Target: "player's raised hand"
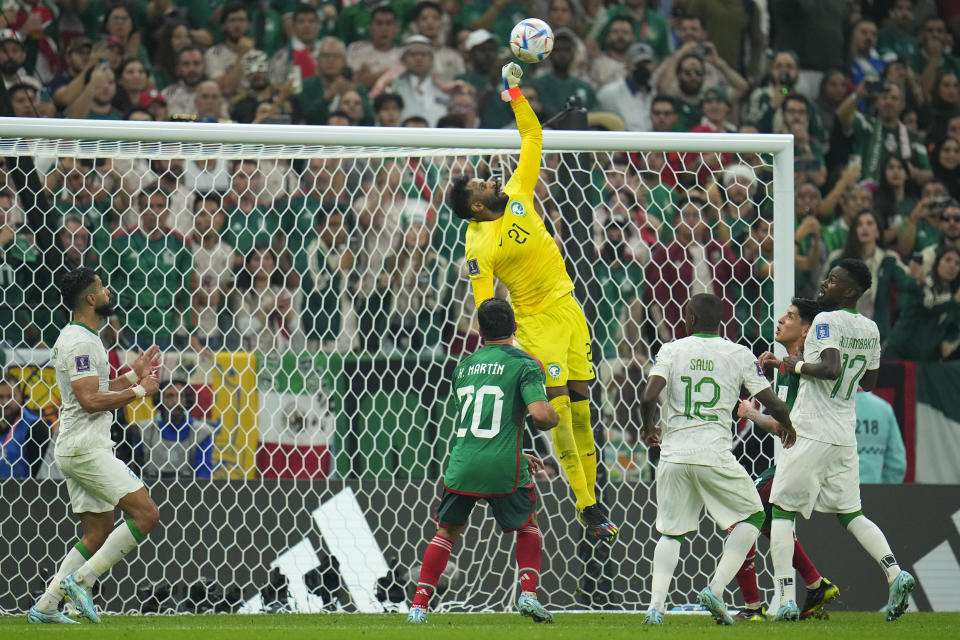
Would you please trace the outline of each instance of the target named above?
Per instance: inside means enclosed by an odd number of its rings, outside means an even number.
[[[503,65],[501,72],[502,86],[501,98],[506,102],[510,102],[512,98],[509,93],[511,89],[516,88],[519,84],[521,77],[522,79],[523,72],[520,66],[513,62]]]
[[[143,378],[139,383],[139,384],[144,390],[147,396],[151,396],[157,392],[159,388],[159,381],[155,374],[150,374]]]
[[[776,429],[775,433],[780,438],[784,448],[786,449],[792,447],[796,441],[797,435],[795,429],[791,426],[787,427],[777,422],[775,429]]]
[[[131,367],[136,374],[142,379],[152,372],[160,364],[161,354],[158,345],[153,345],[145,352],[140,350],[137,357]]]
[[[772,352],[767,351],[758,356],[758,361],[762,369],[765,370],[772,367],[778,367],[780,364],[780,359]]]

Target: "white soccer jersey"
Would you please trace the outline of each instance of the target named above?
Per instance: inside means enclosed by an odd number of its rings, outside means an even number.
[[[833,348],[840,352],[841,374],[837,380],[824,380],[802,375],[797,399],[791,414],[798,436],[836,445],[856,446],[856,423],[855,398],[860,379],[866,371],[878,369],[881,352],[878,327],[875,322],[853,310],[842,309],[818,314],[815,318],[805,340],[803,358],[805,362],[818,363],[824,350]]]
[[[662,345],[650,374],[666,379],[666,399],[661,406],[661,457],[672,462],[716,466],[728,465],[732,459],[732,411],[740,397],[741,387],[745,387],[751,395],[758,393],[770,386],[754,356],[747,348],[715,335],[697,334]]]
[[[108,390],[110,370],[106,351],[99,336],[87,327],[78,323],[70,323],[61,332],[51,352],[51,360],[55,368],[56,379],[62,403],[56,447],[56,455],[61,456],[79,455],[97,449],[112,449],[113,443],[110,438],[111,412],[105,411],[89,413],[80,406],[72,390],[72,381],[91,376],[98,376],[100,392]]]

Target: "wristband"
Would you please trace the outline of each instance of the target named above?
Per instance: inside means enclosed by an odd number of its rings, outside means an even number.
[[[131,385],[137,384],[141,378],[132,369],[125,373],[125,378],[129,381]]]
[[[511,102],[521,97],[522,97],[522,90],[517,86],[515,86],[501,92],[501,99],[506,102]]]
[[[134,392],[136,397],[141,399],[145,397],[146,393],[145,388],[138,384],[130,388]]]
[[[796,363],[794,371],[796,374],[801,375],[802,373],[802,367],[805,363],[805,362],[801,360]]]

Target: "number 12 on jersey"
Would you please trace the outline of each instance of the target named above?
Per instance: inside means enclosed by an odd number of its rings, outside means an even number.
[[[680,380],[684,383],[684,415],[688,418],[696,417],[708,422],[720,422],[717,414],[709,412],[703,410],[715,407],[720,398],[721,390],[715,379],[709,376],[702,377],[695,385],[691,376],[681,376]],[[693,392],[700,394],[705,392],[711,395],[709,399],[693,401]]]
[[[504,391],[497,385],[484,385],[477,389],[472,385],[457,388],[458,401],[462,402],[460,407],[459,420],[460,427],[456,433],[457,438],[466,436],[468,429],[476,438],[493,438],[500,432],[502,416]],[[488,397],[492,398],[492,408],[488,415],[488,424],[483,426],[484,418],[484,403]],[[472,416],[468,428],[467,419],[472,407]]]

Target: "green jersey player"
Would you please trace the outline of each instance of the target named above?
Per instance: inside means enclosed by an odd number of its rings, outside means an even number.
[[[818,301],[822,307],[805,339],[803,357],[792,355],[782,359],[786,368],[801,375],[800,387],[791,417],[796,425],[798,444],[780,457],[770,496],[772,505],[771,544],[775,577],[780,594],[780,608],[774,620],[798,620],[800,613],[795,601],[794,571],[792,566],[794,518],[797,512],[808,518],[813,510],[836,514],[844,526],[884,570],[889,584],[889,596],[885,611],[887,621],[897,620],[906,610],[916,580],[907,572],[901,570],[882,531],[861,512],[859,484],[859,464],[857,455],[855,397],[858,383],[866,392],[874,388],[877,380],[881,348],[877,324],[856,311],[857,300],[872,287],[872,273],[863,261],[845,258],[835,266],[821,285]]]
[[[521,594],[517,603],[520,613],[539,622],[552,622],[552,617],[535,598],[540,566],[541,540],[536,517],[537,496],[529,472],[543,467],[538,459],[521,454],[524,417],[528,411],[538,429],[549,430],[558,424],[559,416],[547,400],[544,372],[539,362],[513,345],[516,322],[511,305],[503,300],[491,297],[480,305],[478,313],[480,331],[485,341],[485,346],[459,363],[453,374],[453,386],[457,400],[455,424],[456,441],[445,470],[443,495],[436,515],[439,527],[426,549],[408,622],[424,624],[429,600],[476,502],[482,498],[490,505],[494,517],[504,532],[515,531],[517,535],[516,556],[519,570]]]

